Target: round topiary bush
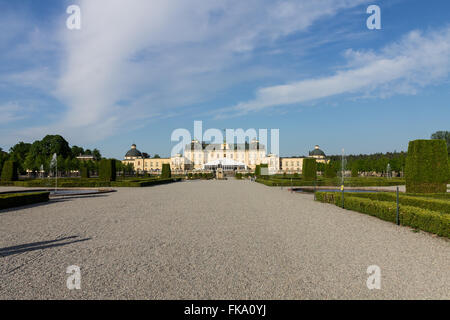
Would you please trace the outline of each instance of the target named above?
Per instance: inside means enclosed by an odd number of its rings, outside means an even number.
[[[312,158],[305,158],[307,159],[303,159],[303,166],[302,171],[303,179],[307,181],[311,181],[316,180],[317,176],[317,166],[316,159]]]
[[[441,140],[416,140],[409,142],[408,153],[406,160],[405,170],[406,188],[406,193],[447,193],[447,188],[446,186],[449,180],[448,155],[445,141]]]

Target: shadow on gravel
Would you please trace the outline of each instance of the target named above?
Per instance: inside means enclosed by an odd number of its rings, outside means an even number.
[[[86,195],[82,196],[68,196],[53,198],[51,197],[49,201],[48,202],[44,202],[17,207],[5,209],[0,210],[0,214],[10,212],[33,208],[43,206],[47,206],[52,204],[53,203],[65,202],[70,201],[74,199],[87,199],[94,198],[107,197],[107,195]]]
[[[40,250],[51,248],[58,247],[85,241],[91,240],[91,238],[77,239],[80,236],[73,236],[47,241],[37,242],[8,247],[0,248],[0,257],[6,257],[12,255],[31,251]],[[62,244],[61,241],[65,241]]]

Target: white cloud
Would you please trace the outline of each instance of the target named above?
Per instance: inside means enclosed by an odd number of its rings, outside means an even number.
[[[221,115],[227,114],[240,115],[253,111],[257,111],[267,108],[306,102],[342,94],[375,95],[383,97],[395,94],[413,94],[422,87],[447,79],[450,71],[450,26],[439,30],[429,32],[425,34],[418,31],[414,31],[405,36],[402,40],[386,47],[377,53],[373,51],[357,51],[349,50],[345,53],[349,61],[347,66],[333,75],[315,79],[308,79],[284,85],[273,86],[259,89],[254,100],[240,103],[232,107],[223,109]]]
[[[2,105],[0,105],[0,124],[4,125],[26,118],[26,114],[25,109],[17,103],[15,102],[9,102]]]
[[[279,37],[305,30],[320,18],[333,15],[341,9],[355,6],[368,0],[303,0],[295,1],[249,0],[245,1],[163,0],[154,1],[128,0],[125,5],[124,0],[93,1],[83,0],[79,2],[82,12],[82,31],[65,31],[61,33],[67,55],[62,64],[63,73],[59,79],[56,94],[68,108],[68,112],[57,126],[74,133],[82,131],[84,135],[98,138],[99,124],[103,126],[108,134],[131,120],[146,119],[175,112],[174,109],[205,101],[217,92],[229,86],[260,77],[271,70],[254,70],[242,66],[253,50],[262,44],[266,46]]]

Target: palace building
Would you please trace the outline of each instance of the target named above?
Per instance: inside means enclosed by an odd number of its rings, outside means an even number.
[[[302,172],[303,162],[304,157],[296,156],[298,157],[285,157],[281,158],[281,171],[284,173],[300,173]],[[314,150],[309,152],[309,157],[311,158],[315,158],[317,162],[322,163],[328,163],[328,161],[325,154],[320,148],[317,144]]]
[[[175,173],[184,173],[188,171],[214,171],[220,168],[224,171],[245,172],[253,172],[257,165],[266,164],[268,165],[269,174],[275,174],[284,172],[289,173],[301,173],[303,164],[304,157],[288,157],[282,158],[273,154],[267,154],[266,147],[254,138],[250,143],[246,142],[242,144],[229,144],[225,142],[221,144],[211,144],[194,140],[184,148],[184,155],[180,154],[175,155],[170,158],[151,158],[148,154],[140,152],[134,143],[126,154],[123,161],[124,164],[132,164],[134,168],[137,172],[146,172],[152,174],[157,174],[161,172],[163,164],[170,164],[171,170]],[[311,157],[316,158],[318,162],[327,163],[325,154],[317,145],[314,150],[309,153]]]

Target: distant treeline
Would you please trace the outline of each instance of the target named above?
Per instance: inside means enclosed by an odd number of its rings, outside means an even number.
[[[404,170],[407,153],[405,152],[389,152],[387,153],[379,153],[368,155],[361,154],[359,155],[348,155],[344,157],[344,164],[345,170],[351,170],[359,172],[367,172],[386,173],[388,170],[388,164],[390,167],[390,171],[400,172]],[[342,159],[342,155],[335,155],[327,157],[330,159],[330,165],[338,171],[343,170],[341,169]]]
[[[33,172],[40,172],[42,167],[44,172],[50,172],[51,161],[53,154],[57,153],[57,158],[58,172],[69,175],[73,171],[79,171],[83,165],[91,172],[98,172],[98,168],[99,162],[103,157],[98,149],[89,150],[75,145],[70,147],[68,142],[60,135],[48,135],[42,139],[31,143],[20,142],[10,148],[9,152],[5,152],[0,147],[0,174],[3,167],[4,161],[11,160],[17,163],[20,174],[25,174],[29,170]],[[86,161],[80,161],[77,157],[81,155],[88,155],[92,156],[92,160]],[[121,170],[125,169],[120,161],[117,161],[117,169]],[[125,168],[131,170],[133,168]]]

